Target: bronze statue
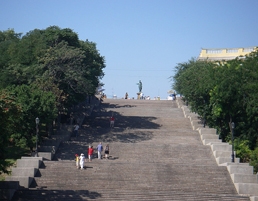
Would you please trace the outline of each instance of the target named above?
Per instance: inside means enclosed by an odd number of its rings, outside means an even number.
[[[142,83],[140,79],[139,82],[140,83],[137,83],[139,90],[140,94],[142,91]]]

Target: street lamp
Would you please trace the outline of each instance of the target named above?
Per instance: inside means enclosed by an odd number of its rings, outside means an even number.
[[[232,162],[234,162],[234,157],[235,159],[234,152],[234,135],[235,123],[233,122],[231,122],[231,130],[232,136],[231,134],[232,148]]]
[[[39,132],[38,127],[39,123],[39,119],[38,116],[35,120],[36,124],[36,156],[38,156],[38,130]]]

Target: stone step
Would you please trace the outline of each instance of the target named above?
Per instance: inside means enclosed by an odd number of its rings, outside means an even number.
[[[253,166],[241,165],[229,165],[228,167],[227,165],[228,172],[231,174],[248,174],[252,175],[253,173]]]
[[[231,158],[232,154],[232,151],[214,151],[213,153],[216,158],[219,157],[226,157]]]
[[[23,176],[34,177],[38,171],[38,168],[30,167],[20,167],[22,168],[17,167],[16,168],[12,168],[12,176]]]
[[[28,159],[27,158],[19,159],[16,161],[17,165],[17,167],[26,167],[39,168],[41,166],[42,162],[42,161],[39,159],[43,157],[32,157]]]
[[[198,169],[202,171],[202,168],[209,169],[214,169],[221,170],[222,167],[214,166],[214,164],[216,164],[215,158],[205,159],[203,163],[202,163],[194,164],[192,163],[196,160],[197,161],[200,159],[182,159],[180,160],[172,158],[176,161],[180,162],[172,165],[169,159],[163,160],[161,164],[159,160],[152,159],[154,160],[143,161],[131,159],[120,161],[120,157],[119,159],[102,159],[100,160],[96,158],[95,158],[91,161],[93,162],[87,162],[83,163],[87,166],[92,167],[116,167],[124,166],[133,167],[140,166],[146,168],[151,168],[150,164],[155,164],[156,167],[162,168],[168,165],[172,167],[179,168],[182,170],[189,169]],[[43,166],[38,170],[43,170],[47,169],[51,170],[53,168],[69,168],[73,169],[75,167],[76,163],[75,161],[66,160],[68,161],[61,160],[63,161],[44,161],[44,166]],[[214,157],[213,156],[209,154],[210,157]],[[227,164],[231,166],[231,163]],[[210,162],[210,164],[206,163]],[[148,167],[145,166],[150,166]]]
[[[82,124],[86,126],[80,130],[78,139],[73,138],[61,143],[55,155],[56,161],[44,161],[29,190],[24,189],[15,194],[15,200],[81,200],[190,200],[198,200],[202,201],[213,200],[249,200],[249,198],[239,196],[228,172],[227,167],[223,166],[218,166],[213,155],[213,150],[208,146],[204,146],[201,141],[200,134],[211,134],[216,135],[215,131],[208,128],[201,128],[197,131],[193,131],[189,119],[184,118],[182,110],[177,107],[176,102],[164,101],[114,100],[105,100]],[[96,152],[92,163],[85,162],[86,169],[78,170],[75,166],[74,155],[82,153],[87,154],[87,149],[90,144],[96,147],[100,141],[110,145],[110,160],[96,160]],[[115,128],[109,129],[109,117],[113,113],[116,119]],[[216,147],[216,151],[223,151],[229,147]],[[188,108],[184,108],[188,117],[190,113]]]
[[[219,139],[205,139],[202,141],[204,145],[209,145],[217,143],[221,143],[222,141]]]
[[[215,181],[224,179],[226,176],[221,174],[221,170],[226,168],[224,167],[220,168],[216,166],[206,166],[202,165],[196,166],[176,166],[172,167],[176,170],[180,169],[180,174],[168,176],[166,171],[165,171],[167,164],[161,165],[158,169],[146,168],[145,169],[140,172],[134,171],[134,174],[127,176],[126,171],[124,174],[128,180],[122,179],[120,174],[115,174],[115,172],[122,172],[120,171],[130,164],[124,163],[118,163],[110,165],[106,163],[102,164],[101,169],[98,164],[90,163],[94,167],[84,170],[76,170],[74,164],[69,162],[63,162],[65,164],[70,164],[71,167],[62,168],[62,172],[60,172],[60,168],[53,166],[49,169],[40,169],[43,178],[35,178],[38,187],[47,186],[48,189],[63,189],[66,185],[66,188],[80,190],[85,187],[89,188],[88,183],[95,183],[94,189],[96,189],[96,185],[109,182],[108,188],[118,189],[131,188],[139,189],[140,187],[149,183],[148,189],[154,188],[154,190],[158,188],[157,186],[161,186],[160,189],[176,190],[185,189],[191,189],[195,191],[202,188],[215,189],[216,192],[219,187],[217,186]],[[227,189],[228,184],[229,177],[222,185],[221,192]],[[144,171],[144,175],[149,179],[142,178],[142,171]],[[134,163],[130,168],[136,167]],[[152,177],[158,173],[158,177]],[[76,175],[76,183],[73,182]],[[64,183],[63,178],[68,179]],[[75,172],[69,176],[72,171]],[[205,183],[204,182],[204,177],[206,178]],[[177,186],[180,182],[180,187]],[[209,190],[209,193],[214,192]],[[47,163],[53,163],[52,161]],[[218,177],[219,174],[221,178]]]
[[[217,133],[216,129],[210,128],[200,128],[199,131],[200,135],[207,134],[212,134],[216,135],[216,131]]]
[[[145,183],[144,184],[140,184],[136,182],[131,182],[131,186],[128,181],[128,183],[116,181],[119,184],[109,184],[105,185],[102,183],[106,183],[108,182],[102,180],[102,182],[94,185],[95,186],[97,185],[99,187],[90,187],[91,183],[91,182],[95,182],[95,180],[85,180],[90,184],[86,185],[83,183],[80,184],[76,182],[72,184],[66,183],[57,184],[55,183],[51,184],[49,183],[38,186],[35,188],[43,188],[47,190],[62,190],[66,189],[73,190],[83,190],[85,189],[93,191],[100,191],[109,189],[111,191],[115,189],[125,190],[129,189],[133,191],[134,190],[142,190],[143,192],[147,190],[151,190],[155,191],[156,190],[160,191],[164,190],[171,191],[189,191],[203,193],[208,193],[215,194],[219,192],[225,194],[229,193],[233,194],[237,192],[227,192],[231,189],[229,188],[225,188],[221,187],[216,189],[217,185],[209,185],[211,184],[196,186],[198,185],[194,182],[190,184],[193,186],[183,184],[179,186],[178,184],[171,185],[164,183],[155,183],[153,184],[157,186],[152,186]],[[160,186],[163,185],[167,186],[167,188],[164,188]]]
[[[254,183],[258,184],[258,180],[257,175],[251,174],[231,174],[232,181],[235,183]]]
[[[212,151],[231,151],[232,149],[232,145],[230,145],[227,143],[219,143],[217,144],[212,144],[211,147]]]
[[[235,183],[235,187],[236,187],[238,193],[240,194],[249,195],[258,196],[258,183]]]
[[[201,135],[200,135],[202,140],[209,139],[219,139],[219,136],[215,134],[203,134]]]
[[[86,167],[88,165],[90,166],[94,164],[100,164],[102,165],[106,163],[109,164],[122,164],[130,162],[130,163],[134,163],[139,165],[143,164],[156,163],[154,164],[160,163],[169,164],[173,163],[174,165],[191,166],[212,166],[217,163],[216,162],[214,158],[209,159],[205,159],[203,160],[199,158],[191,158],[187,159],[179,158],[165,158],[165,160],[160,159],[155,159],[155,157],[152,159],[145,159],[141,161],[140,161],[136,159],[123,159],[120,157],[116,159],[110,159],[107,161],[104,159],[98,161],[97,157],[92,159],[93,162],[91,163],[87,162],[89,161],[85,162]],[[60,166],[64,167],[65,168],[67,166],[72,166],[76,164],[76,163],[77,162],[73,161],[69,164],[60,164]],[[52,166],[51,167],[58,166],[59,165],[50,165]],[[120,162],[115,162],[115,161],[119,161]],[[208,155],[212,156],[211,154]],[[50,167],[51,166],[47,166],[48,167]]]
[[[213,200],[214,201],[246,201],[250,200],[248,197],[236,195],[228,194],[223,194],[197,193],[189,191],[161,191],[163,190],[157,191],[143,191],[145,192],[134,190],[116,190],[104,190],[100,192],[85,190],[76,191],[70,190],[44,190],[18,191],[15,197],[13,197],[13,201],[17,201],[21,199],[24,201],[30,200],[31,201],[42,200],[46,200],[46,196],[50,200],[67,200],[71,201],[92,200],[164,200],[168,201],[173,200],[201,201]]]

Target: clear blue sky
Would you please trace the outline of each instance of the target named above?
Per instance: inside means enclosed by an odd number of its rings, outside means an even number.
[[[197,58],[202,48],[226,48],[258,46],[258,22],[257,18],[258,0],[18,0],[1,0],[0,5],[0,30],[14,29],[18,33],[26,33],[36,28],[43,29],[55,25],[61,28],[69,28],[78,34],[80,40],[89,40],[95,42],[100,53],[106,60],[105,76],[102,81],[105,85],[105,92],[109,97],[115,94],[119,97],[123,97],[127,91],[130,97],[135,97],[138,90],[137,83],[141,80],[143,84],[143,94],[152,97],[159,96],[163,99],[167,97],[167,92],[171,87],[172,82],[168,78],[174,74],[174,68],[178,63],[186,62],[193,57]]]

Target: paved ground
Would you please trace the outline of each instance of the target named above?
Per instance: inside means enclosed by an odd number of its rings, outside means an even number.
[[[44,169],[40,170],[40,177],[36,178],[36,185],[34,191],[30,191],[30,197],[25,197],[26,191],[17,192],[15,200],[34,200],[32,196],[38,200],[56,200],[60,199],[69,200],[204,200],[249,200],[249,198],[238,196],[230,177],[225,167],[218,167],[213,156],[209,146],[202,145],[199,134],[191,128],[189,120],[184,118],[182,111],[177,106],[175,101],[124,100],[105,99],[99,108],[95,109],[90,117],[86,118],[82,128],[79,132],[79,137],[63,143],[56,154],[56,161],[46,161]],[[107,160],[99,160],[95,157],[91,163],[86,162],[86,169],[80,170],[75,169],[74,153],[83,153],[87,155],[87,150],[89,143],[95,147],[100,142],[110,145],[111,158]],[[109,118],[113,114],[116,118],[114,129],[109,128]]]
[[[192,146],[202,145],[200,138],[196,131],[192,131],[190,124],[191,123],[184,118],[182,111],[178,109],[175,101],[158,101],[136,100],[125,100],[107,99],[101,104],[100,108],[95,109],[90,117],[86,118],[84,124],[82,125],[84,129],[78,131],[80,136],[67,143],[69,147],[63,146],[58,150],[57,157],[58,160],[73,159],[75,153],[86,153],[86,146],[92,144],[95,148],[100,141],[104,144],[109,143],[111,148],[111,155],[120,158],[119,161],[127,160],[134,160],[138,161],[149,160],[145,155],[153,154],[153,149],[156,150],[160,147],[166,152],[155,159],[157,161],[161,161],[166,162],[166,158],[170,160],[179,160],[181,164],[185,160],[195,160],[192,155]],[[109,128],[109,117],[113,114],[116,119],[114,129]],[[139,151],[136,158],[131,158],[127,151]],[[184,151],[177,156],[176,148],[184,146]],[[216,164],[214,157],[209,159],[211,163]],[[211,153],[208,148],[208,152],[204,154],[211,157]],[[143,149],[144,147],[149,150],[147,152]],[[127,147],[131,149],[133,148],[133,150],[127,150]]]

